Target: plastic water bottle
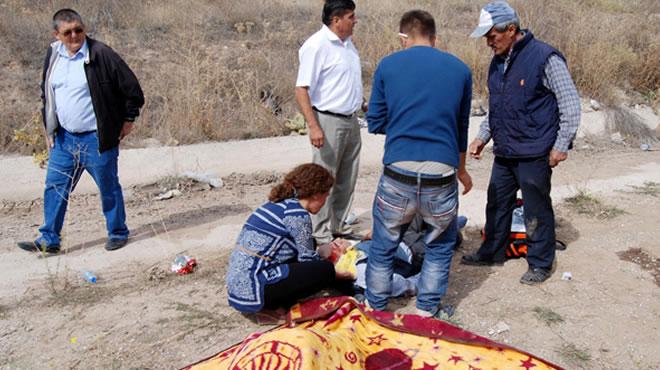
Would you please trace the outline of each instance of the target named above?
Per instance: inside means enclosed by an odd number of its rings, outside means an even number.
[[[518,206],[520,207],[515,208],[513,212],[512,222],[511,229],[512,232],[521,233],[525,233],[526,231],[524,216],[524,210],[523,206]]]
[[[90,283],[95,283],[97,282],[97,278],[95,274],[93,272],[89,271],[85,271],[82,276],[84,280]]]

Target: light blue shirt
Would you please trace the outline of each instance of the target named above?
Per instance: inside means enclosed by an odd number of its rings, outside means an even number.
[[[97,122],[94,110],[84,67],[85,60],[88,53],[88,48],[87,41],[85,41],[79,51],[71,57],[62,43],[57,50],[59,57],[52,75],[51,82],[55,97],[55,110],[61,127],[70,132],[79,133],[93,131],[97,130]]]

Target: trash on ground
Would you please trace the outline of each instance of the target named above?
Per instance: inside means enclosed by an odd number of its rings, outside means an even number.
[[[651,149],[651,145],[647,143],[644,143],[640,145],[640,149],[643,151],[650,151]]]
[[[181,275],[192,273],[197,265],[196,259],[192,257],[185,255],[177,255],[171,267],[171,271]]]
[[[572,273],[570,272],[564,272],[562,275],[562,276],[561,280],[568,281],[572,280]]]
[[[224,184],[221,178],[204,173],[196,173],[188,171],[183,173],[182,176],[186,177],[201,183],[205,183],[209,185],[213,188],[221,188]]]
[[[488,331],[489,336],[490,335],[495,335],[510,331],[510,326],[504,322],[500,321],[492,328]]]
[[[97,282],[97,278],[95,274],[93,272],[89,271],[84,271],[82,275],[83,280],[84,280],[90,283],[95,283]]]
[[[173,189],[160,194],[153,199],[157,201],[172,199],[171,198],[179,196],[182,194],[181,191],[177,190],[178,189]]]

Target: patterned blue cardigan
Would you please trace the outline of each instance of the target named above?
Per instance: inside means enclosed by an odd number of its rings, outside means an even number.
[[[302,207],[297,199],[291,198],[277,203],[269,202],[261,206],[248,218],[239,235],[236,246],[231,255],[226,279],[229,305],[242,312],[256,312],[262,309],[264,305],[264,285],[273,284],[288,277],[289,271],[287,263],[320,260],[320,256],[315,252],[313,244],[311,219],[309,213]]]

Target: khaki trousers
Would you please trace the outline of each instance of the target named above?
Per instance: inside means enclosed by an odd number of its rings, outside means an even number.
[[[333,233],[341,234],[345,232],[344,222],[350,209],[358,173],[361,144],[360,128],[356,117],[350,118],[345,118],[314,112],[319,123],[324,133],[324,145],[319,149],[312,146],[313,156],[313,163],[323,166],[335,177],[335,183],[324,206],[316,215],[312,215],[313,229],[313,236],[319,244],[327,243],[333,240]]]

